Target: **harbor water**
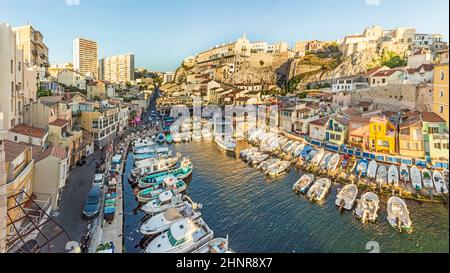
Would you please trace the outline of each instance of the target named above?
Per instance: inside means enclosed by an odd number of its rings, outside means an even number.
[[[398,233],[386,220],[386,197],[382,195],[378,222],[364,225],[349,211],[340,213],[334,202],[338,185],[334,185],[326,201],[320,205],[309,202],[304,196],[295,194],[292,190],[292,186],[303,173],[292,166],[289,173],[278,179],[270,181],[261,171],[250,167],[238,158],[229,155],[217,147],[213,141],[198,142],[177,144],[173,145],[174,151],[190,157],[194,165],[193,175],[189,180],[187,193],[194,201],[202,204],[202,217],[214,232],[216,237],[224,237],[229,234],[230,246],[234,251],[242,253],[322,253],[333,252],[344,253],[353,252],[362,253],[379,248],[379,252],[449,252],[449,211],[447,205],[432,203],[422,203],[406,200],[413,224],[413,234]],[[145,214],[137,209],[138,204],[134,196],[133,190],[128,183],[124,183],[125,199],[124,203],[125,223],[124,231],[125,251],[131,253],[142,252],[142,244],[146,239],[139,231],[139,225]],[[125,178],[134,164],[131,153],[127,160]]]

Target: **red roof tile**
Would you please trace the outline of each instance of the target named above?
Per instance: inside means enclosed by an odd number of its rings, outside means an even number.
[[[330,117],[322,117],[324,118],[320,118],[316,120],[310,122],[310,124],[320,126],[326,126],[324,125],[328,122],[329,118]]]
[[[48,133],[43,129],[38,128],[28,125],[24,124],[21,124],[17,125],[11,129],[10,128],[10,132],[23,135],[30,136],[36,138],[42,138]]]
[[[56,119],[56,120],[48,124],[50,125],[59,127],[63,127],[69,123],[70,122],[64,119]]]
[[[435,113],[433,112],[424,112],[423,111],[422,116],[423,121],[428,122],[445,122],[445,120]]]
[[[11,141],[7,140],[3,140],[4,146],[5,156],[5,160],[8,161],[12,161],[29,148],[29,145],[25,143],[21,142],[22,143],[18,143]]]
[[[46,158],[51,155],[52,156],[56,157],[61,160],[63,160],[67,158],[67,152],[62,148],[58,146],[53,146],[45,150],[41,151],[37,157],[36,162],[38,162]]]

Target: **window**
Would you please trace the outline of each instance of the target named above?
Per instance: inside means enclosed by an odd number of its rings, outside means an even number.
[[[386,79],[382,79],[382,80],[383,85],[386,81]]]
[[[441,149],[441,143],[434,143],[434,148],[437,149]]]
[[[439,106],[439,113],[442,113],[440,114],[444,113],[444,106],[440,105],[442,106]]]
[[[13,60],[11,60],[10,63],[10,69],[12,75],[13,73]]]
[[[21,62],[19,62],[18,65],[18,70],[21,71]]]
[[[445,71],[441,71],[440,78],[440,80],[444,80],[445,78]]]
[[[437,134],[439,132],[439,128],[437,127],[429,127],[428,129],[428,133],[431,134]]]
[[[442,90],[440,90],[440,96],[441,98],[444,97],[444,91]]]

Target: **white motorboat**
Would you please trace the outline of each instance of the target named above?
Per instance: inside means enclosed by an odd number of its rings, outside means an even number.
[[[386,167],[383,165],[381,165],[378,169],[376,178],[376,182],[381,186],[383,186],[387,184],[387,177],[388,175]]]
[[[402,180],[404,182],[409,182],[410,180],[410,176],[408,167],[404,164],[403,163],[400,167],[400,174],[399,172],[400,180]]]
[[[397,167],[395,165],[391,165],[388,170],[388,184],[395,187],[398,187],[399,183],[399,175]]]
[[[232,139],[228,138],[216,137],[215,139],[215,143],[222,149],[227,151],[234,152],[236,147],[236,142]]]
[[[191,142],[192,138],[192,134],[189,132],[184,132],[181,134],[181,138],[183,142]]]
[[[433,173],[433,182],[437,193],[442,194],[448,194],[448,189],[445,182],[444,177],[440,171],[434,170]]]
[[[416,191],[420,191],[422,188],[422,178],[421,174],[419,170],[416,166],[412,166],[410,170],[410,177],[413,187]]]
[[[192,207],[186,202],[184,206],[180,208],[170,208],[165,211],[158,214],[152,217],[142,224],[140,228],[140,232],[145,235],[152,235],[160,233],[165,231],[169,229],[172,224],[185,218],[196,219],[200,217],[201,213],[192,209]]]
[[[318,166],[325,154],[325,150],[323,149],[319,149],[317,153],[314,156],[311,161],[311,163]]]
[[[316,180],[312,186],[310,188],[307,193],[307,196],[310,201],[315,201],[319,202],[323,200],[328,192],[329,192],[331,185],[331,180],[327,178],[322,178],[317,180]]]
[[[258,168],[264,171],[265,171],[271,167],[273,165],[278,163],[279,161],[280,163],[280,159],[274,158],[267,160],[259,164]]]
[[[253,156],[249,162],[252,165],[257,165],[264,161],[266,161],[269,157],[269,155],[267,154],[260,153],[259,155],[255,156]]]
[[[412,223],[409,216],[409,212],[406,204],[404,200],[398,197],[394,196],[388,200],[387,207],[387,219],[390,224],[401,232],[404,230],[411,233]]]
[[[290,162],[288,161],[281,161],[269,167],[269,169],[265,173],[271,177],[277,177],[288,171],[289,165],[290,167]]]
[[[185,205],[184,204],[183,200],[183,195],[181,194],[175,195],[173,195],[173,193],[166,195],[159,195],[157,199],[154,199],[150,201],[143,206],[142,205],[141,210],[149,214],[153,214],[161,212],[166,210],[170,208],[180,208]]]
[[[332,153],[327,153],[327,155],[326,153],[320,163],[319,167],[323,170],[326,170],[329,162],[331,159],[333,155]]]
[[[327,170],[332,171],[336,170],[340,162],[340,158],[341,158],[340,154],[334,154],[331,158],[328,164],[327,169]]]
[[[152,146],[144,146],[146,147],[134,148],[133,149],[133,153],[136,154],[155,153],[153,152],[155,152],[155,148]]]
[[[375,193],[371,192],[367,192],[363,194],[358,202],[355,212],[356,216],[364,223],[367,221],[371,222],[375,222],[377,219],[378,215],[379,203],[379,199],[377,195]]]
[[[172,168],[176,165],[178,161],[178,157],[174,158],[152,158],[143,162],[137,162],[139,166],[132,170],[132,173],[133,177],[137,177],[141,176],[154,174],[159,172],[166,171]]]
[[[258,148],[254,147],[250,147],[252,148],[245,149],[240,151],[240,154],[239,154],[241,158],[246,159],[248,154],[250,154],[258,151]]]
[[[215,253],[213,254],[220,253],[218,254],[225,253],[235,253],[229,246],[229,241],[228,236],[225,238],[216,238],[210,241],[204,245],[193,251],[192,253]]]
[[[300,145],[294,150],[293,155],[293,156],[297,158],[298,157],[300,156],[304,148],[305,148],[305,144],[304,143],[300,143]]]
[[[313,184],[314,180],[314,175],[312,174],[304,174],[293,186],[293,191],[295,192],[299,192],[303,194],[304,194],[308,191],[309,187]]]
[[[352,210],[355,201],[357,197],[358,191],[358,187],[353,184],[349,184],[345,186],[338,192],[337,197],[335,202],[336,206],[340,207],[341,210],[343,208],[347,210]]]
[[[373,179],[376,178],[377,170],[377,162],[375,160],[371,160],[369,163],[368,167],[367,176],[369,179]]]
[[[434,188],[432,177],[430,171],[428,169],[424,168],[422,171],[422,178],[423,186],[430,189]]]
[[[202,246],[214,238],[214,233],[203,220],[202,218],[192,220],[187,218],[185,218],[171,225],[170,229],[152,240],[145,250],[146,253],[189,253]]]

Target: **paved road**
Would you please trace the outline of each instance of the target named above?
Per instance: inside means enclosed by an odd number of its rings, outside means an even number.
[[[87,195],[92,184],[93,178],[95,174],[96,165],[96,161],[100,159],[101,155],[99,151],[97,151],[87,159],[87,163],[83,166],[73,168],[69,174],[59,207],[59,215],[54,218],[64,229],[73,241],[79,241],[87,229],[87,224],[90,222],[82,217],[82,212]]]

